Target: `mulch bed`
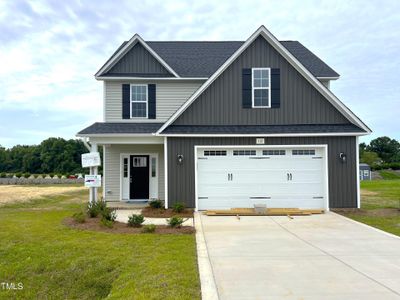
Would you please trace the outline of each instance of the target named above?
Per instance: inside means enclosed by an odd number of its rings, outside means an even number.
[[[169,218],[175,216],[185,218],[192,218],[193,216],[193,210],[191,209],[185,209],[183,212],[179,213],[173,212],[173,210],[171,209],[163,209],[165,208],[156,209],[149,207],[144,207],[141,212],[144,217],[153,218]]]
[[[127,226],[127,224],[119,222],[115,222],[112,228],[106,227],[100,223],[100,218],[87,218],[85,223],[80,223],[76,222],[73,218],[69,217],[69,218],[64,219],[63,224],[71,228],[83,230],[104,232],[111,233],[118,233],[139,234],[143,233],[141,228],[131,227]],[[183,226],[179,228],[174,228],[164,225],[156,225],[156,229],[154,234],[191,234],[195,233],[195,229],[190,226]]]
[[[366,216],[387,217],[395,217],[399,216],[400,218],[400,210],[396,208],[389,208],[375,209],[369,210],[354,208],[340,208],[338,209],[333,209],[331,210],[335,212],[344,215],[353,215]]]

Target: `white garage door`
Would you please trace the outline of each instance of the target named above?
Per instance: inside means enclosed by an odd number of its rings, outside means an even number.
[[[234,207],[251,207],[259,203],[264,203],[269,207],[280,207],[317,208],[326,209],[325,148],[287,148],[281,147],[279,148],[234,148],[224,149],[198,148],[197,153],[197,205],[199,210],[214,209],[226,209]]]

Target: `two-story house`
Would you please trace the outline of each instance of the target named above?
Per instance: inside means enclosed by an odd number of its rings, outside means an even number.
[[[360,201],[358,166],[358,137],[371,133],[370,129],[329,90],[329,81],[338,79],[339,75],[298,41],[279,41],[262,25],[245,42],[237,41],[205,42],[145,41],[138,35],[123,43],[94,76],[104,84],[104,121],[92,125],[79,132],[77,136],[88,138],[93,145],[103,147],[104,190],[103,194],[105,201],[144,201],[155,198],[164,200],[167,207],[179,201],[199,210],[238,207],[252,207],[257,203],[266,203],[267,207],[331,208],[340,207],[359,207]]]

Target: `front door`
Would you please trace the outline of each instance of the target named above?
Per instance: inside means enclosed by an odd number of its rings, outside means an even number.
[[[130,158],[130,199],[149,199],[149,155],[131,155]]]

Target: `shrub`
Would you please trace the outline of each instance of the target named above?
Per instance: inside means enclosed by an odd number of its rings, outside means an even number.
[[[177,213],[180,213],[184,211],[185,207],[183,203],[178,202],[174,204],[172,210]]]
[[[19,172],[14,175],[18,178],[20,178],[22,175],[22,173]]]
[[[54,173],[50,173],[49,175],[52,179],[53,178],[55,174]]]
[[[133,227],[140,227],[144,221],[144,216],[140,214],[132,214],[128,219],[128,226]]]
[[[107,208],[106,205],[105,201],[98,201],[94,202],[89,202],[87,208],[87,214],[90,218],[94,218],[98,216]]]
[[[149,202],[149,206],[154,209],[158,209],[163,207],[163,205],[162,201],[157,199],[158,200],[153,200]]]
[[[106,227],[111,228],[113,227],[114,222],[110,220],[104,219],[102,218],[100,221],[101,224]]]
[[[152,224],[147,224],[149,225],[144,225],[142,229],[142,232],[145,233],[154,233],[156,228],[156,225]]]
[[[23,176],[25,178],[29,178],[31,174],[27,172],[28,173],[24,173]]]
[[[83,213],[85,212],[79,211],[81,212],[74,213],[72,217],[73,217],[74,220],[78,223],[84,223],[86,218],[85,214]]]
[[[183,218],[174,216],[169,219],[167,219],[167,222],[170,227],[181,227],[184,221]]]
[[[7,176],[8,175],[4,172],[3,172],[1,173],[0,174],[0,178],[6,178]]]
[[[116,219],[116,211],[113,209],[106,207],[101,212],[101,218],[106,220],[109,221],[114,222]]]

